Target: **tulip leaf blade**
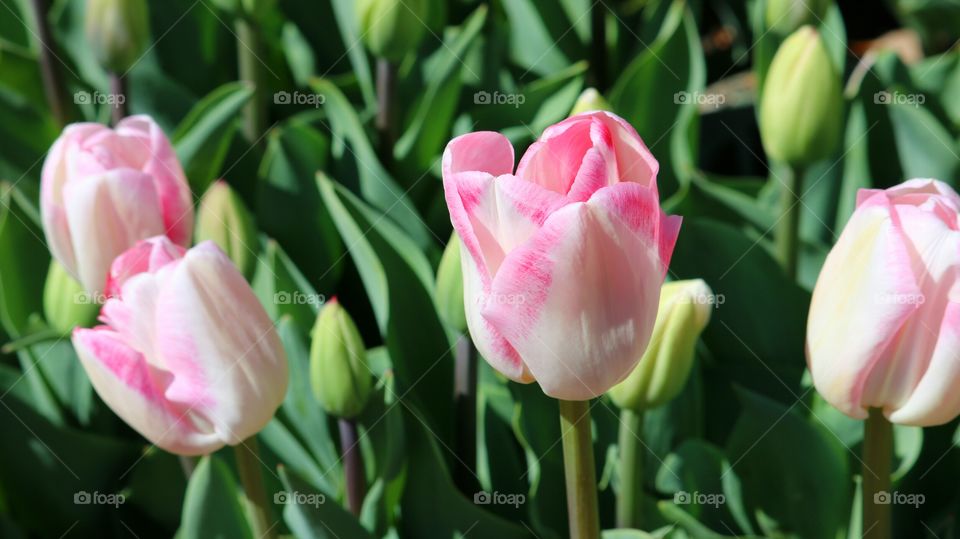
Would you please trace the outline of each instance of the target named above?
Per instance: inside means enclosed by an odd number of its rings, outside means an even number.
[[[252,539],[252,532],[239,498],[239,486],[227,465],[216,455],[207,455],[202,458],[194,470],[188,483],[184,500],[181,528],[177,536],[183,539],[234,538],[241,539]]]
[[[31,315],[43,312],[42,301],[44,282],[49,262],[43,231],[34,223],[28,211],[24,211],[20,198],[14,196],[15,187],[3,182],[0,185],[0,250],[7,255],[0,257],[0,322],[7,333],[12,337],[19,337],[29,332]]]

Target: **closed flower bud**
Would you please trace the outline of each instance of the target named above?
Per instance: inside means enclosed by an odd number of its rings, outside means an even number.
[[[830,0],[768,0],[766,4],[765,15],[766,28],[783,38],[802,26],[808,24],[816,25],[826,17],[826,12],[831,4]]]
[[[327,413],[342,418],[354,418],[362,412],[368,400],[372,384],[372,374],[367,364],[366,353],[362,339],[356,326],[344,308],[333,298],[323,306],[320,312],[312,333],[312,342],[310,356],[310,373],[312,387],[315,395]]]
[[[146,0],[87,0],[85,27],[87,40],[101,66],[108,70],[118,73],[124,73],[134,65],[146,48],[149,38],[148,11]]]
[[[361,0],[356,3],[362,38],[368,48],[375,56],[396,62],[400,60],[409,52],[416,48],[423,36],[429,16],[430,0]]]
[[[695,348],[699,336],[709,321],[714,302],[712,291],[702,279],[668,282],[662,288],[657,317],[650,343],[638,365],[625,380],[612,388],[609,393],[618,406],[640,412],[663,405],[677,396],[685,384],[693,365]]]
[[[195,234],[197,243],[207,240],[213,241],[231,258],[243,275],[249,279],[255,267],[257,243],[257,232],[250,214],[243,202],[233,189],[223,179],[213,183],[204,195],[200,203]]]
[[[437,308],[442,319],[454,329],[462,333],[467,330],[464,306],[464,290],[461,266],[460,241],[454,232],[442,256],[437,272],[436,281],[436,298]]]
[[[822,38],[816,30],[809,26],[804,26],[787,38],[775,54],[765,80],[761,99],[759,124],[763,145],[769,157],[793,166],[802,166],[827,157],[835,152],[841,136],[843,100],[840,75],[831,60]]]
[[[574,116],[581,113],[602,110],[607,111],[611,110],[609,103],[605,100],[601,93],[594,88],[591,87],[584,90],[578,98],[570,112],[570,116]]]
[[[63,267],[54,259],[51,263],[46,279],[43,294],[43,305],[45,317],[49,326],[56,330],[66,334],[76,327],[85,327],[91,325],[96,319],[99,308],[97,298],[88,294],[80,283],[71,277]]]

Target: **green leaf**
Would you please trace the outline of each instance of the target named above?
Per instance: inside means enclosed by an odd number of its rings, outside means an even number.
[[[0,251],[7,254],[0,257],[0,322],[7,333],[13,337],[18,337],[28,332],[30,315],[42,313],[42,294],[49,257],[42,230],[36,225],[31,217],[32,208],[25,208],[15,193],[16,188],[4,182],[0,182]]]
[[[905,178],[933,178],[949,180],[955,178],[960,164],[960,146],[952,136],[927,109],[914,105],[894,103],[888,106],[896,137],[899,157],[904,170]]]
[[[203,456],[188,482],[184,501],[181,527],[177,536],[182,539],[251,539],[252,534],[239,498],[240,490],[228,466],[216,455]]]
[[[332,82],[322,79],[314,79],[311,84],[314,90],[325,97],[324,109],[329,116],[331,129],[335,138],[335,154],[353,165],[358,181],[355,191],[361,195],[364,200],[396,223],[422,248],[432,243],[429,231],[409,199],[406,193],[395,181],[381,164],[354,109],[344,95]]]
[[[307,539],[338,539],[343,538],[372,539],[372,537],[351,514],[326,495],[313,488],[286,468],[280,467],[280,476],[286,490],[283,511],[285,521],[296,537]]]
[[[571,22],[575,24],[581,21],[570,21],[556,3],[533,0],[513,0],[501,3],[509,23],[510,35],[509,42],[511,59],[528,73],[532,72],[542,76],[564,69],[571,63],[564,51],[576,46],[578,41],[576,33],[571,31]],[[588,10],[582,10],[580,19],[587,18],[582,15]]]
[[[258,257],[258,264],[251,285],[258,298],[272,320],[279,320],[285,316],[291,317],[303,334],[308,334],[312,327],[319,309],[326,299],[324,295],[318,294],[312,286],[284,252],[275,240],[265,240],[262,253]]]
[[[174,147],[183,166],[192,189],[196,194],[205,192],[210,183],[222,173],[222,168],[232,137],[236,131],[239,112],[253,94],[253,90],[241,82],[232,82],[220,86],[198,102],[177,128],[172,137]]]
[[[351,65],[353,73],[356,77],[367,106],[372,108],[377,104],[369,61],[359,33],[359,18],[356,12],[356,2],[352,0],[335,0],[331,2],[338,29],[343,38],[345,49]]]

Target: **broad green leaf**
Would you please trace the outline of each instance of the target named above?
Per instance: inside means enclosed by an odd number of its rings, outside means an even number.
[[[21,199],[15,196],[15,187],[3,181],[0,185],[0,251],[7,255],[0,257],[0,322],[7,333],[16,338],[28,332],[30,315],[42,313],[42,293],[49,257],[42,230],[35,223],[29,213],[36,209],[24,206]]]
[[[241,491],[229,467],[217,455],[207,455],[202,458],[192,474],[186,489],[182,515],[182,524],[177,536],[182,539],[252,539],[252,533],[240,501]]]
[[[528,73],[532,72],[542,76],[564,69],[570,62],[564,49],[577,49],[577,36],[575,32],[570,32],[571,25],[564,12],[555,3],[538,0],[514,0],[501,3],[509,22],[510,36],[510,55],[512,60]],[[584,18],[588,13],[585,9],[579,17]]]
[[[345,54],[349,59],[353,73],[356,77],[367,106],[372,108],[376,106],[376,99],[370,65],[366,52],[361,40],[359,18],[356,12],[356,2],[352,0],[332,0],[332,6],[337,26],[344,41]]]
[[[313,326],[319,307],[326,301],[326,296],[317,293],[312,286],[293,263],[275,240],[265,240],[263,250],[258,257],[258,264],[252,282],[252,288],[271,319],[278,320],[287,315],[293,320],[304,335],[308,334]]]
[[[923,107],[907,104],[895,104],[888,105],[897,143],[899,157],[904,170],[905,178],[935,178],[949,181],[955,177],[960,167],[960,146],[947,129],[937,121],[935,117]]]
[[[203,193],[212,181],[222,173],[222,167],[232,138],[236,131],[239,112],[253,94],[253,90],[241,82],[232,82],[219,87],[202,99],[190,112],[177,128],[172,137],[173,144],[182,164],[192,189],[196,193]]]

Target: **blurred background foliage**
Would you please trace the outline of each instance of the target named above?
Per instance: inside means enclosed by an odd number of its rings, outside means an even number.
[[[666,211],[685,216],[669,278],[703,278],[723,300],[699,343],[697,367],[680,397],[645,417],[645,528],[656,537],[860,537],[856,487],[862,426],[820,401],[805,375],[804,334],[810,291],[828,250],[853,209],[857,188],[890,186],[912,177],[936,177],[957,187],[960,147],[960,2],[953,0],[840,1],[814,20],[844,78],[843,143],[834,156],[806,169],[798,281],[787,280],[772,257],[771,229],[777,220],[778,169],[765,158],[757,127],[757,91],[783,35],[766,25],[767,2],[715,0],[514,0],[434,2],[418,46],[397,61],[397,141],[389,156],[377,151],[375,59],[364,47],[354,1],[264,1],[254,13],[266,86],[259,94],[238,76],[238,0],[149,1],[150,46],[127,74],[129,112],[151,114],[171,137],[198,200],[216,178],[225,178],[252,211],[260,237],[252,285],[278,326],[291,364],[291,386],[285,403],[261,436],[268,491],[323,492],[329,501],[318,506],[272,505],[282,533],[305,537],[565,537],[567,528],[556,405],[536,387],[508,383],[480,362],[476,491],[524,493],[528,501],[521,506],[477,505],[454,486],[453,348],[458,336],[435,308],[434,273],[451,230],[439,174],[439,158],[450,137],[474,130],[501,130],[521,153],[545,127],[567,116],[584,88],[597,87],[615,112],[633,124],[661,163],[660,188]],[[202,461],[187,483],[177,458],[147,446],[95,396],[70,344],[43,305],[43,288],[50,261],[39,224],[38,197],[41,162],[65,121],[109,121],[110,108],[72,98],[79,92],[107,92],[109,81],[84,39],[84,0],[54,0],[47,11],[53,50],[69,102],[59,119],[44,100],[36,17],[29,0],[0,0],[0,325],[5,346],[0,361],[0,525],[3,537],[115,536],[248,537],[230,451]],[[295,298],[334,296],[349,308],[363,335],[377,379],[370,405],[359,419],[370,490],[359,520],[336,503],[345,494],[335,428],[307,387],[307,354],[318,303]],[[898,537],[957,537],[960,461],[956,421],[937,428],[896,427],[896,489],[926,495],[923,506],[893,508]],[[605,397],[593,405],[603,528],[613,528],[618,412]],[[266,131],[244,138],[240,111],[257,97],[268,102]],[[675,492],[724,493],[727,502],[717,507],[673,504]],[[77,491],[125,493],[121,507],[74,504]],[[288,104],[272,98],[277,91],[322,96],[323,104]],[[923,104],[884,103],[879,92],[923,95]],[[483,103],[480,92],[523,96],[522,105]],[[647,537],[627,531],[607,533],[610,538]]]

